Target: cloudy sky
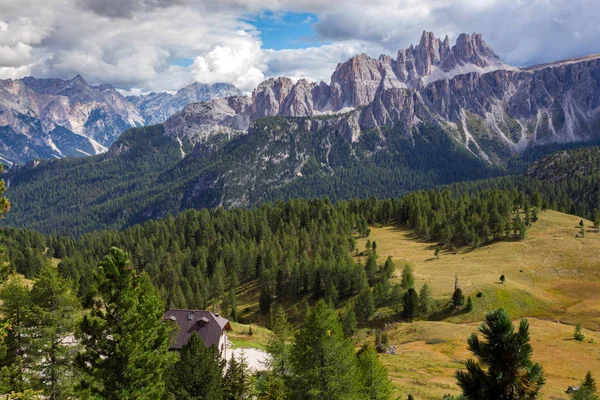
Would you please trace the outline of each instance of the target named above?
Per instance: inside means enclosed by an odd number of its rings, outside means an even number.
[[[398,49],[417,43],[423,30],[433,31],[438,37],[449,36],[452,40],[461,32],[479,32],[504,60],[514,65],[527,65],[600,52],[600,1],[595,0],[321,0],[0,0],[0,78],[16,78],[27,76],[68,78],[80,73],[89,83],[109,83],[126,92],[173,91],[196,80],[203,83],[230,82],[248,92],[265,78],[282,75],[328,81],[335,64],[363,51],[375,57],[382,53],[395,55]]]

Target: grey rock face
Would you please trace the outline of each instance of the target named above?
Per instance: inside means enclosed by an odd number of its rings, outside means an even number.
[[[212,98],[241,95],[240,91],[232,85],[222,84],[205,85],[196,83],[182,89],[173,95],[166,93],[153,93],[143,96],[125,98],[110,85],[91,86],[79,75],[70,80],[25,78],[18,80],[0,80],[0,162],[9,165],[16,163],[24,163],[32,159],[73,157],[98,154],[104,152],[118,137],[124,131],[133,127],[161,122],[190,103],[208,100]]]
[[[107,146],[111,144],[122,131],[131,127],[142,125],[143,121],[136,108],[113,88],[107,85],[94,87],[87,84],[80,75],[71,80],[25,78],[21,80],[0,80],[0,150],[1,161],[8,164],[25,162],[33,158],[57,158],[95,154],[105,151]]]
[[[193,143],[201,142],[217,134],[225,134],[229,137],[245,133],[248,129],[250,122],[250,114],[252,105],[252,101],[249,97],[241,96],[236,96],[220,99],[215,99],[202,103],[193,103],[187,106],[167,120],[165,124],[165,131],[168,135],[180,138],[184,138]]]
[[[173,95],[165,92],[157,93],[152,93],[140,96],[129,96],[127,99],[135,105],[139,110],[144,119],[144,123],[148,125],[164,122],[169,117],[182,109],[190,103],[201,102],[216,98],[221,98],[233,96],[241,96],[242,92],[234,86],[226,83],[204,84],[196,82],[179,90]]]

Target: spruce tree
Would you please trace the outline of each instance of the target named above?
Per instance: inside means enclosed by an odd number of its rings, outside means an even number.
[[[288,341],[292,332],[292,328],[289,323],[285,312],[282,306],[278,305],[274,310],[271,317],[271,333],[269,336],[266,349],[270,356],[268,364],[272,372],[280,376],[286,375],[288,369],[289,349]]]
[[[418,303],[419,301],[418,296],[414,288],[409,288],[404,295],[403,314],[404,318],[408,320],[408,321],[412,321],[416,315],[418,308]]]
[[[39,359],[31,369],[35,371],[44,393],[49,400],[54,400],[72,397],[74,374],[72,367],[76,353],[77,347],[64,342],[74,333],[80,314],[80,303],[72,289],[71,281],[60,276],[57,269],[47,262],[42,269],[31,291],[32,312],[31,316],[35,331],[32,341],[32,345]]]
[[[574,339],[577,341],[582,341],[585,339],[585,335],[582,332],[582,327],[581,323],[577,323],[575,327],[574,334]]]
[[[351,343],[344,336],[343,331],[335,312],[322,299],[313,308],[305,324],[296,335],[290,354],[291,368],[294,379],[292,398],[312,400],[323,399],[333,400],[352,399],[360,399],[358,380],[359,375],[355,353]]]
[[[347,307],[347,308],[342,318],[342,322],[343,330],[345,337],[350,337],[356,333],[357,329],[358,322],[353,307]]]
[[[401,287],[405,290],[407,290],[414,287],[414,277],[412,268],[410,265],[406,264],[403,270],[402,274],[401,283]]]
[[[374,313],[375,309],[374,297],[371,289],[367,286],[365,286],[359,295],[356,297],[354,307],[356,315],[359,321],[364,322],[368,321],[372,314]]]
[[[432,294],[429,286],[426,281],[422,287],[419,293],[419,310],[422,315],[427,315],[431,312]]]
[[[31,310],[31,301],[30,292],[23,278],[17,275],[12,275],[0,290],[0,314],[3,324],[11,328],[6,331],[3,356],[0,360],[0,379],[2,384],[0,388],[3,392],[22,391],[28,387],[28,372],[37,359],[32,355],[31,338],[26,332],[30,324]]]
[[[99,265],[95,273],[91,295],[92,299],[90,313],[84,317],[80,325],[79,339],[84,348],[77,358],[77,363],[84,375],[81,386],[93,394],[108,400],[149,398],[160,398],[165,389],[165,372],[175,360],[175,354],[168,352],[173,328],[171,324],[163,322],[163,304],[146,274],[135,272],[126,253],[119,249],[113,247],[110,252]]]
[[[377,400],[383,400],[390,399],[393,389],[392,385],[388,378],[387,370],[381,363],[378,358],[378,354],[371,345],[365,344],[357,354],[359,371],[360,370],[362,399]]]
[[[218,349],[214,345],[207,348],[201,339],[195,331],[182,348],[179,354],[179,360],[168,370],[167,387],[167,393],[176,399],[203,400],[223,400],[223,371],[224,363],[221,359]]]
[[[236,359],[233,353],[227,366],[227,371],[223,379],[223,400],[244,400],[250,398],[251,372],[248,367],[245,355],[242,350],[242,353],[238,359]]]
[[[457,377],[458,383],[467,399],[478,400],[511,400],[536,399],[545,381],[541,364],[531,362],[532,348],[530,344],[529,327],[527,320],[521,320],[518,331],[516,331],[507,313],[502,308],[495,311],[486,313],[484,323],[478,328],[484,339],[480,340],[477,334],[472,334],[467,341],[470,349],[479,361],[471,359],[466,362],[466,371],[457,371]]]

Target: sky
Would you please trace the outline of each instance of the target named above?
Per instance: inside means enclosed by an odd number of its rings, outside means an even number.
[[[398,50],[418,43],[423,30],[435,32],[436,37],[450,36],[451,42],[461,33],[481,33],[484,39],[505,62],[519,67],[600,52],[600,0],[332,0],[0,0],[0,79],[20,78],[24,76],[70,78],[80,73],[91,84],[109,83],[125,93],[146,93],[152,91],[174,91],[195,81],[203,83],[229,82],[248,92],[269,77],[284,76],[328,81],[336,65],[361,52],[377,57],[381,54],[396,56]]]

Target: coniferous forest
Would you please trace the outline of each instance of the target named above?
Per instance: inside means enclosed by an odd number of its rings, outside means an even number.
[[[333,203],[328,199],[275,201],[251,208],[189,210],[121,230],[98,230],[78,237],[41,234],[27,229],[3,228],[0,235],[4,260],[0,293],[4,326],[0,388],[5,393],[14,392],[13,398],[104,398],[108,399],[141,398],[271,399],[354,398],[389,399],[393,389],[376,352],[387,347],[387,335],[379,335],[375,342],[356,351],[349,340],[361,325],[366,327],[379,306],[391,307],[401,322],[431,313],[432,294],[426,283],[417,294],[411,267],[405,266],[399,283],[390,283],[395,267],[391,258],[378,260],[377,243],[369,239],[371,226],[405,226],[418,239],[434,244],[436,258],[441,250],[473,249],[500,241],[521,241],[544,210],[552,209],[591,218],[599,227],[597,174],[578,168],[578,159],[595,159],[598,148],[570,151],[568,161],[559,153],[533,165],[525,177],[506,177],[456,184],[431,190],[412,192],[400,198],[343,200]],[[226,374],[221,373],[225,365],[216,352],[192,338],[179,355],[167,351],[174,328],[161,321],[166,308],[219,310],[228,319],[245,323],[261,323],[271,328],[267,349],[271,357],[269,373],[253,375],[244,360],[230,359]],[[487,393],[514,390],[500,384],[479,364],[470,361],[456,379],[467,398],[490,398]],[[512,337],[530,354],[526,320],[515,331],[503,309],[487,315],[482,335],[491,344]],[[516,360],[527,373],[517,395],[508,393],[506,398],[536,398],[545,381],[542,368],[527,358]],[[474,335],[467,343],[480,362],[492,369],[495,359]],[[457,279],[455,292],[446,307],[468,311],[473,307],[471,298],[466,299]],[[239,310],[237,297],[250,288],[256,291],[258,307]],[[305,308],[292,315],[283,311],[282,305],[303,302]],[[3,197],[2,209],[7,213],[9,204]],[[366,239],[367,248],[359,248],[357,242]],[[592,396],[596,388],[590,382],[586,383]],[[133,337],[126,332],[141,332]]]

